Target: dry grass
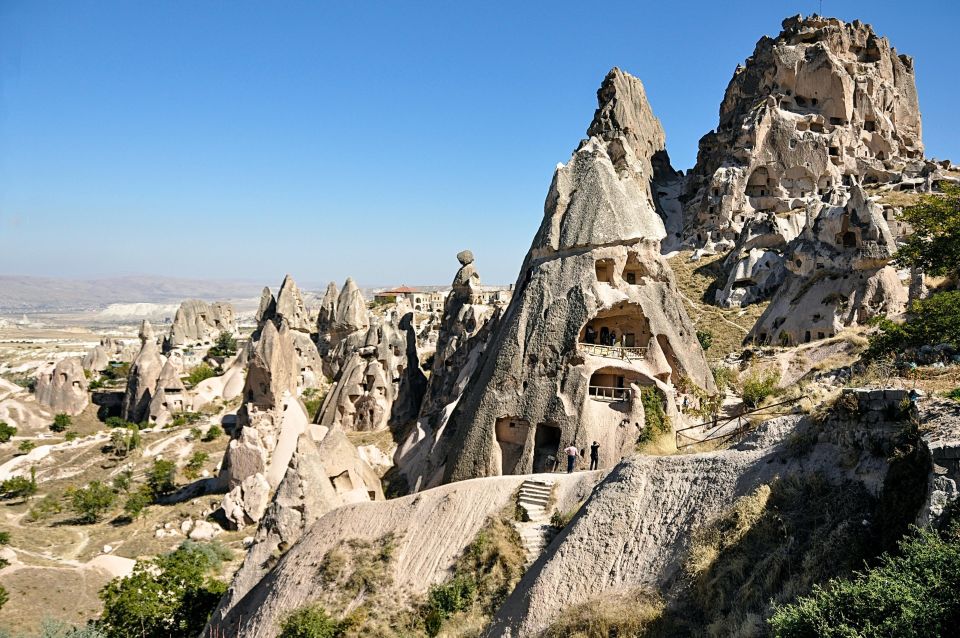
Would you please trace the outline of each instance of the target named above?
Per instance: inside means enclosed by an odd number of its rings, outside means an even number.
[[[698,330],[707,330],[713,334],[713,343],[707,354],[709,359],[718,360],[730,353],[742,350],[742,341],[766,308],[768,302],[752,304],[744,308],[725,309],[714,305],[714,293],[726,283],[720,278],[723,274],[722,264],[727,255],[707,255],[696,261],[689,261],[693,251],[680,251],[668,261],[674,272],[677,285],[685,299],[685,306],[690,317]]]
[[[879,202],[884,205],[888,205],[899,208],[905,208],[917,204],[920,200],[923,194],[909,191],[895,191],[891,190],[881,192],[876,195]]]
[[[656,593],[644,588],[635,588],[626,590],[604,592],[603,596],[560,611],[559,619],[542,634],[543,638],[595,638],[628,637],[645,635],[649,629],[662,615],[664,608],[664,603]]]

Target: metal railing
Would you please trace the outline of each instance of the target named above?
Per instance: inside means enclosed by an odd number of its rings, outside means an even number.
[[[594,386],[590,385],[588,391],[590,396],[594,398],[616,402],[630,400],[632,396],[631,388],[627,388],[604,386]]]
[[[744,418],[749,415],[763,412],[777,407],[796,403],[807,397],[802,396],[745,411],[722,419],[717,415],[713,420],[675,430],[675,440],[677,448],[680,449],[701,443],[728,439],[740,434],[746,433],[752,426],[749,420]],[[718,431],[701,439],[682,433],[691,430],[705,427]],[[731,431],[723,432],[723,426],[728,425],[734,421],[738,423]],[[681,437],[686,438],[689,442],[681,444]]]
[[[608,346],[609,345],[591,344],[580,342],[578,345],[583,352],[593,355],[602,357],[619,359],[628,361],[635,360],[642,360],[646,358],[647,351],[647,347],[632,347],[616,345]]]

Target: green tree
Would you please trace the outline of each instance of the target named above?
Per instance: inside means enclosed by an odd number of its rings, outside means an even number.
[[[848,579],[831,580],[825,587],[815,587],[811,596],[800,598],[796,603],[779,607],[769,621],[776,638],[853,638],[873,636],[932,637],[954,635],[960,621],[960,530],[955,524],[950,531],[943,534],[930,530],[918,530],[900,542],[898,555],[884,554],[877,566]]]
[[[176,467],[175,462],[162,459],[156,459],[147,473],[147,484],[155,497],[157,497],[174,491],[176,487],[175,481]]]
[[[136,520],[153,501],[153,494],[150,488],[145,485],[141,485],[138,489],[129,494],[124,504],[124,513],[132,520]]]
[[[26,454],[33,450],[36,446],[35,442],[31,440],[22,440],[18,447],[18,451],[23,454]]]
[[[201,440],[204,442],[209,442],[217,439],[224,434],[222,427],[216,424],[212,424],[207,430],[206,433],[202,436]]]
[[[208,355],[212,357],[229,357],[237,354],[237,340],[230,332],[221,332],[216,339],[213,347],[208,351]]]
[[[17,428],[9,425],[6,421],[0,421],[0,443],[5,443],[10,441],[13,436],[17,434]]]
[[[702,348],[706,352],[710,348],[713,342],[714,336],[712,332],[708,330],[697,330],[696,333],[697,338]]]
[[[911,305],[907,321],[901,324],[885,318],[877,320],[878,332],[871,336],[867,357],[874,358],[887,354],[899,352],[906,348],[947,343],[960,347],[960,291],[950,291],[935,294],[926,299],[915,300]]]
[[[59,413],[55,415],[53,423],[50,425],[50,429],[54,432],[64,432],[72,423],[72,418],[67,414],[63,413]]]
[[[199,383],[209,378],[216,376],[216,371],[204,362],[192,369],[186,379],[187,383],[192,386],[195,386]]]
[[[205,452],[201,451],[195,451],[186,465],[184,471],[185,476],[191,480],[195,479],[199,476],[204,464],[206,463],[210,456]]]
[[[226,589],[226,584],[210,576],[210,572],[217,567],[214,554],[195,543],[185,544],[173,552],[145,561],[138,561],[130,577],[114,579],[101,590],[100,597],[105,607],[97,626],[110,638],[168,638],[174,636],[195,636],[201,633],[211,613]]]
[[[110,487],[100,481],[94,481],[83,488],[75,488],[68,491],[71,508],[77,515],[80,522],[87,523],[92,523],[98,520],[112,507],[116,500],[116,494]]]
[[[900,218],[909,224],[913,232],[904,240],[895,257],[895,262],[902,267],[910,266],[917,267],[930,274],[939,276],[954,273],[960,268],[960,186],[945,185],[943,194],[924,195],[917,204],[904,209]]]
[[[36,478],[36,468],[31,468],[30,477],[20,476],[14,476],[0,483],[0,498],[7,499],[13,499],[20,498],[24,499],[28,498],[36,493],[38,489]]]

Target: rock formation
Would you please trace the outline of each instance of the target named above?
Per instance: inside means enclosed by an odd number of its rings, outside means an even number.
[[[222,332],[237,334],[237,328],[234,310],[231,304],[223,302],[209,304],[201,300],[183,300],[176,313],[167,338],[164,343],[164,350],[168,351],[173,348],[178,348],[188,345],[210,343]]]
[[[334,323],[336,320],[338,296],[338,290],[335,282],[329,282],[327,287],[318,312],[317,333],[328,333],[332,331]]]
[[[305,305],[300,291],[292,277],[288,274],[284,278],[279,291],[276,302],[275,314],[277,318],[287,324],[291,330],[309,333],[314,329],[309,320],[309,313]]]
[[[88,392],[88,385],[81,360],[75,357],[69,357],[61,360],[49,368],[38,373],[35,393],[37,402],[57,413],[65,413],[69,415],[76,415],[82,412],[89,403]]]
[[[882,207],[868,200],[862,188],[856,183],[848,191],[830,192],[831,198],[847,199],[843,205],[811,201],[807,206],[803,232],[786,246],[784,265],[785,275],[771,302],[752,330],[750,336],[756,342],[765,344],[792,345],[830,337],[846,326],[861,324],[880,314],[896,315],[904,311],[907,300],[907,289],[889,262],[896,249],[893,237],[884,218]]]
[[[122,360],[124,355],[124,345],[122,341],[109,337],[105,337],[101,339],[99,344],[87,352],[82,361],[83,369],[92,372],[101,372],[107,368],[111,361],[115,361]]]
[[[787,18],[777,38],[762,37],[751,57],[736,70],[721,104],[719,127],[702,138],[696,165],[687,177],[681,239],[705,251],[728,251],[716,303],[725,306],[740,306],[769,298],[797,266],[792,253],[814,230],[806,227],[822,204],[844,205],[854,184],[890,189],[929,190],[935,187],[940,167],[923,159],[920,116],[912,58],[898,53],[868,25],[857,21],[851,23],[815,16]],[[887,275],[880,292],[894,295],[878,304],[897,306],[901,294]],[[813,334],[834,332],[813,325]],[[770,326],[765,324],[754,331],[770,333]],[[837,290],[830,291],[845,297],[850,291]],[[855,314],[868,309],[849,308]]]
[[[157,384],[164,366],[165,360],[160,352],[152,326],[148,321],[144,320],[141,325],[139,335],[142,347],[131,365],[121,411],[122,418],[130,422],[139,423],[146,421],[149,417],[150,407]]]
[[[524,262],[514,295],[477,371],[451,415],[439,445],[431,453],[428,466],[414,482],[430,485],[441,475],[448,481],[490,475],[536,472],[550,468],[562,448],[572,440],[583,449],[594,439],[601,443],[601,467],[608,467],[633,450],[644,423],[641,392],[656,392],[669,411],[675,411],[673,386],[682,376],[708,391],[714,391],[712,376],[678,294],[668,265],[660,256],[660,241],[667,235],[654,201],[655,177],[668,172],[662,127],[650,110],[641,82],[616,68],[607,75],[598,93],[599,108],[589,129],[590,138],[581,143],[568,164],[557,169],[546,203],[544,219]]]
[[[166,426],[175,414],[187,411],[191,411],[193,407],[192,398],[188,396],[185,386],[179,376],[179,372],[172,359],[168,358],[161,371],[149,405],[149,422],[160,427]]]

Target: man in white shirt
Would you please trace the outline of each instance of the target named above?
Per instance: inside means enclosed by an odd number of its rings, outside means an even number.
[[[576,447],[574,442],[571,442],[568,447],[564,450],[567,455],[567,473],[573,473],[575,464],[579,452]]]

